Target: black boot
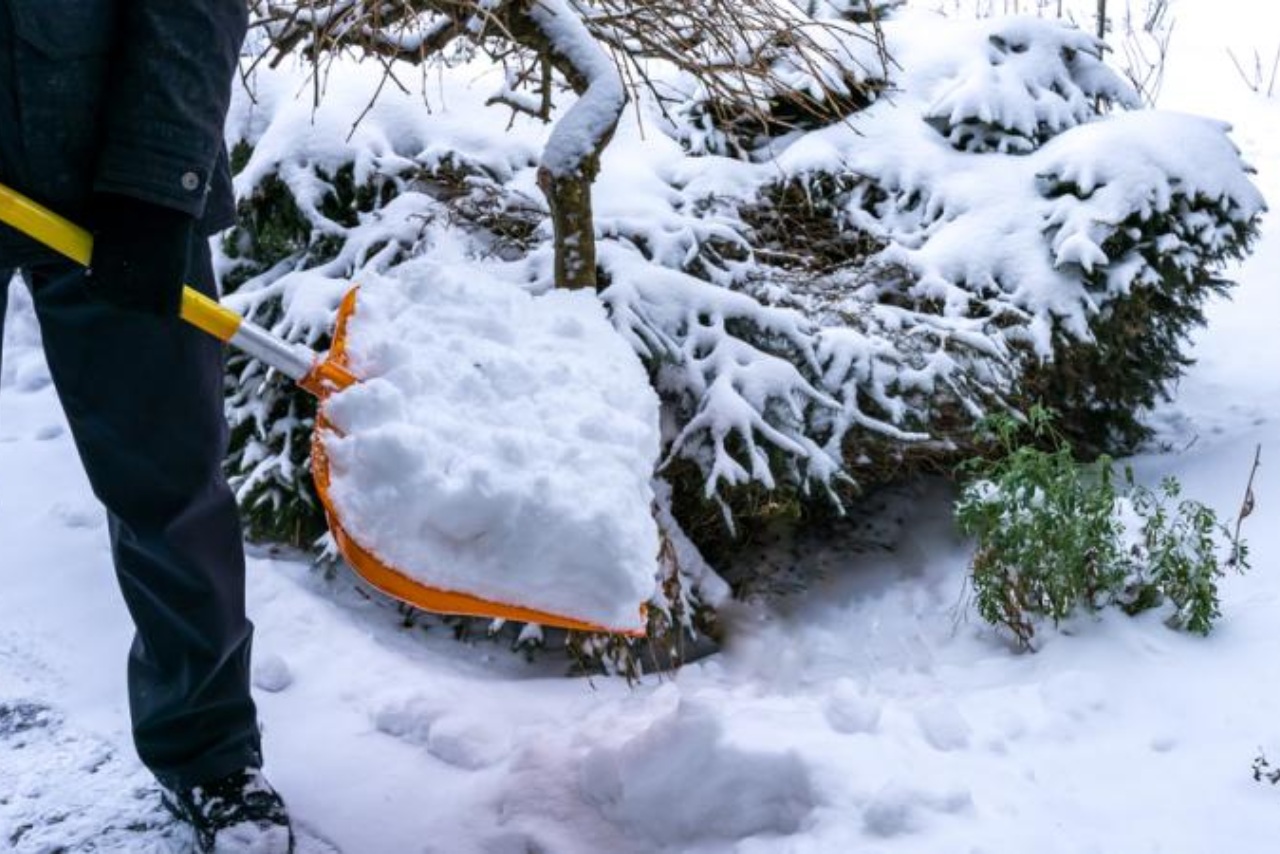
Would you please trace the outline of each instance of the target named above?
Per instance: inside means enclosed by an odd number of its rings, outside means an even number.
[[[196,850],[205,854],[291,854],[294,849],[294,838],[285,804],[258,769],[247,768],[215,781],[183,791],[162,788],[163,805],[178,818],[191,826],[195,835]]]

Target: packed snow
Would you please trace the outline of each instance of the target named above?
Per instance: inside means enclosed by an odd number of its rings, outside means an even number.
[[[258,629],[256,678],[271,780],[283,792],[304,832],[303,853],[560,854],[832,854],[836,852],[1020,854],[1272,852],[1280,822],[1280,787],[1253,781],[1249,766],[1260,751],[1280,759],[1280,547],[1273,459],[1280,420],[1280,344],[1275,333],[1280,227],[1269,213],[1258,253],[1239,267],[1235,301],[1214,306],[1176,400],[1153,415],[1164,450],[1133,460],[1143,481],[1176,474],[1191,494],[1229,515],[1238,507],[1256,445],[1264,444],[1255,515],[1244,523],[1255,570],[1223,579],[1223,622],[1207,639],[1171,632],[1154,613],[1135,619],[1112,613],[1072,621],[1033,654],[1018,654],[966,609],[964,573],[970,547],[953,532],[949,488],[929,482],[887,497],[877,519],[892,552],[867,551],[865,532],[852,521],[819,543],[781,543],[758,558],[809,579],[808,591],[724,607],[731,642],[716,655],[632,687],[617,679],[564,679],[558,660],[526,660],[482,639],[464,642],[402,623],[343,577],[327,580],[302,561],[255,548],[250,565],[249,604]],[[0,387],[0,538],[8,553],[0,577],[0,848],[22,853],[170,851],[176,837],[129,745],[123,669],[132,631],[110,568],[105,526],[79,465],[38,348],[38,331],[26,297],[13,288]],[[1161,106],[1227,120],[1267,199],[1280,199],[1280,102],[1246,89],[1225,49],[1275,51],[1278,16],[1253,0],[1181,0]]]
[[[365,279],[346,336],[351,367],[361,382],[328,398],[323,409],[334,430],[324,436],[332,480],[329,494],[345,531],[389,566],[429,586],[549,612],[621,631],[644,629],[642,605],[655,595],[659,548],[651,481],[659,453],[658,402],[638,357],[615,332],[594,292],[553,291],[535,296],[500,281],[458,275],[445,252],[397,270],[397,280]]]

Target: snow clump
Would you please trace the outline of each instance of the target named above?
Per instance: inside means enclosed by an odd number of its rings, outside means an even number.
[[[797,832],[816,803],[808,766],[794,753],[749,751],[726,744],[721,725],[712,710],[684,702],[670,714],[653,722],[644,732],[615,748],[597,747],[584,759],[580,782],[585,797],[611,822],[664,846],[718,839],[740,839],[761,834],[787,835]]]
[[[332,467],[330,497],[347,533],[384,563],[429,586],[578,618],[620,630],[643,628],[641,605],[654,596],[660,536],[652,514],[652,474],[659,453],[658,402],[638,358],[614,331],[594,293],[554,291],[536,296],[441,260],[401,266],[396,281],[372,276],[362,286],[347,338],[352,369],[363,381],[327,400],[326,414],[334,429],[323,437]]]

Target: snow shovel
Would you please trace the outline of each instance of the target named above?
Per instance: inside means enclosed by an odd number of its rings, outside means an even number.
[[[320,435],[331,427],[320,405],[312,441],[312,474],[338,550],[357,575],[385,594],[414,607],[436,613],[516,621],[587,632],[604,632],[642,637],[644,630],[611,628],[544,611],[489,600],[460,591],[434,588],[383,562],[345,530],[329,496],[330,464]],[[345,339],[348,320],[355,311],[357,288],[352,286],[340,304],[331,350],[322,355],[305,346],[287,342],[188,286],[183,291],[181,317],[192,325],[285,374],[323,403],[327,396],[359,381],[346,367]],[[0,183],[0,220],[79,264],[88,266],[92,252],[92,236],[85,230]]]

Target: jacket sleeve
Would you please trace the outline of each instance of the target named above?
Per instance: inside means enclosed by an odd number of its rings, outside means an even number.
[[[230,91],[247,25],[246,0],[123,0],[118,3],[117,38],[104,102],[103,133],[94,189],[122,194],[183,211],[197,218],[202,215],[219,153],[223,148],[223,127],[230,100]]]

